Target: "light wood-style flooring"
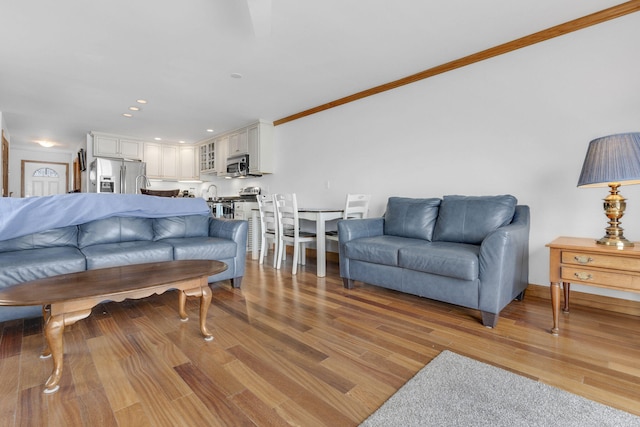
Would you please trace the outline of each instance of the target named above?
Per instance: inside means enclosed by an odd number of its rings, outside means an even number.
[[[65,366],[60,391],[50,396],[41,393],[53,362],[38,357],[43,345],[41,319],[0,323],[0,426],[356,426],[444,348],[480,360],[640,416],[640,317],[573,304],[571,314],[562,316],[560,336],[551,336],[551,308],[547,296],[526,295],[524,302],[512,302],[502,313],[496,329],[482,327],[479,312],[358,283],[354,290],[343,289],[337,264],[329,262],[327,278],[316,278],[313,257],[293,278],[290,273],[290,260],[280,271],[247,259],[247,271],[241,289],[232,289],[228,281],[213,285],[213,298],[207,324],[216,339],[205,343],[198,328],[198,299],[188,299],[189,322],[179,322],[175,290],[142,300],[103,304],[95,308],[92,315],[65,330]]]

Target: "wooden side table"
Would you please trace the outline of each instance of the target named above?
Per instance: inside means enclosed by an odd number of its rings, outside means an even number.
[[[547,245],[550,249],[550,285],[553,320],[552,334],[558,335],[559,331],[558,325],[560,310],[560,283],[562,282],[564,293],[564,301],[563,312],[569,313],[569,305],[570,283],[580,284],[630,292],[640,292],[640,242],[635,247],[620,249],[604,245],[596,244],[596,238],[559,237]]]

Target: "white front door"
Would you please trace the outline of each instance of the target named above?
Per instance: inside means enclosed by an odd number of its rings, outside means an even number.
[[[43,196],[58,194],[63,194],[68,192],[68,185],[69,165],[65,163],[51,163],[38,161],[22,160],[22,197]]]

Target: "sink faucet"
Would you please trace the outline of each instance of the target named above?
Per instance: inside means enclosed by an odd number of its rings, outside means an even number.
[[[142,178],[142,184],[144,188],[146,188],[150,186],[150,182],[146,175],[138,175],[135,182],[136,188],[135,192],[137,195],[141,187],[140,186],[138,183],[140,178],[141,180]]]
[[[212,198],[210,195],[210,191],[212,187],[215,188],[215,194],[213,198],[217,198],[218,189],[216,185],[215,184],[211,184],[207,189],[207,193],[210,199],[211,198]]]

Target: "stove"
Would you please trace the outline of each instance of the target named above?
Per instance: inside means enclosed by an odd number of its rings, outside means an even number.
[[[207,202],[210,207],[211,207],[213,216],[216,217],[243,219],[243,215],[235,215],[244,209],[238,209],[242,206],[237,206],[238,204],[255,202],[257,204],[256,196],[260,194],[261,190],[260,187],[247,187],[240,190],[238,196],[221,196],[214,198],[210,198]]]

